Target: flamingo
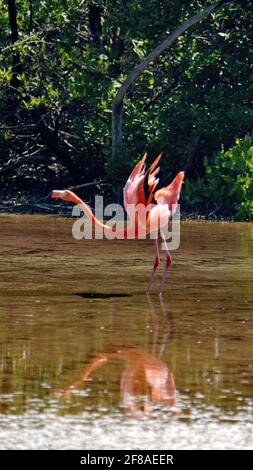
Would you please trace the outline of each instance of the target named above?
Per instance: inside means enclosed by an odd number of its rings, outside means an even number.
[[[158,345],[159,319],[149,295],[147,293],[147,299],[152,321],[152,351],[146,351],[140,348],[133,346],[113,346],[106,350],[91,358],[79,375],[71,384],[64,388],[61,398],[68,399],[85,381],[89,380],[93,372],[110,361],[117,359],[125,362],[125,367],[121,374],[120,383],[120,389],[121,403],[129,412],[134,413],[141,411],[140,406],[142,397],[144,406],[144,413],[149,414],[152,402],[154,404],[159,403],[167,406],[171,408],[172,415],[178,415],[179,411],[176,406],[176,389],[174,375],[167,364],[161,359],[167,346],[171,330],[171,325],[161,296],[160,299],[160,306],[164,317],[163,330],[163,337],[161,345],[158,351]]]
[[[131,238],[135,238],[145,236],[151,233],[156,227],[156,232],[159,226],[161,235],[166,253],[166,262],[162,278],[159,289],[159,294],[162,294],[172,260],[164,234],[162,230],[168,225],[169,220],[175,212],[178,202],[181,188],[184,177],[184,172],[180,171],[169,185],[160,189],[156,190],[159,179],[157,175],[160,169],[157,165],[161,157],[161,153],[146,171],[146,161],[147,153],[145,153],[141,160],[136,164],[129,177],[123,190],[124,206],[129,217],[130,225],[122,230],[116,230],[117,238],[128,238],[130,233]],[[112,233],[112,228],[97,219],[87,204],[74,193],[69,190],[53,190],[51,194],[51,198],[59,198],[77,204],[97,228],[107,233]],[[155,255],[154,259],[153,270],[150,276],[146,291],[149,293],[155,277],[160,261],[160,256],[157,236],[154,240],[155,248]],[[145,214],[138,217],[134,209],[140,207],[145,207]]]
[[[83,382],[89,379],[93,371],[105,364],[111,359],[119,359],[124,361],[126,365],[124,370],[121,375],[120,386],[120,392],[122,405],[127,408],[130,412],[134,413],[138,411],[138,404],[140,397],[144,397],[144,412],[148,413],[151,403],[162,403],[172,407],[173,414],[178,414],[176,407],[176,390],[174,376],[167,365],[159,358],[153,354],[136,347],[121,347],[112,349],[101,353],[90,361],[85,367],[78,378],[65,388],[62,398],[66,399],[70,398],[72,393],[83,384]]]

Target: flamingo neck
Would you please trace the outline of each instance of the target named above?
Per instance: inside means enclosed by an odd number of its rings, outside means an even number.
[[[93,225],[103,232],[109,233],[113,233],[112,229],[111,227],[106,225],[97,219],[90,208],[89,207],[84,201],[77,197],[73,202],[79,206],[86,215]],[[117,230],[117,238],[122,239],[123,239],[127,238],[128,234],[128,228],[123,228],[125,229]]]

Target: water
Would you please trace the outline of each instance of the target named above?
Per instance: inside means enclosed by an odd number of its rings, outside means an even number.
[[[157,295],[158,280],[149,299],[144,293],[152,266],[153,250],[151,241],[75,241],[71,234],[72,219],[35,216],[2,216],[0,220],[0,433],[0,449],[215,449],[253,448],[253,381],[253,224],[186,222],[182,224],[181,248],[172,254],[173,261],[162,302]]]

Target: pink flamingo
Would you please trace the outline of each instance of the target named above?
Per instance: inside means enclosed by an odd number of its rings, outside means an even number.
[[[167,226],[171,216],[175,213],[184,176],[184,172],[179,172],[171,183],[167,186],[155,191],[157,185],[159,180],[156,176],[161,168],[156,166],[161,158],[161,154],[157,157],[146,172],[145,163],[147,154],[145,154],[132,171],[127,181],[123,190],[124,202],[124,206],[129,217],[130,225],[122,230],[117,230],[116,234],[118,238],[125,238],[129,237],[134,238],[145,236],[151,233],[155,226],[156,231],[160,229],[161,236],[163,240],[166,253],[166,263],[162,279],[160,285],[159,292],[161,295],[167,278],[168,270],[171,264],[171,257],[166,240],[161,229]],[[69,190],[53,190],[51,196],[53,198],[59,198],[77,204],[92,222],[92,223],[105,232],[112,233],[112,228],[102,223],[96,218],[87,204],[79,198],[76,194]],[[147,292],[149,292],[155,277],[156,272],[160,262],[160,258],[158,241],[155,237],[155,254],[153,270],[148,283]],[[145,212],[141,211],[137,213],[134,208],[145,207]],[[156,205],[151,203],[155,201]]]
[[[151,403],[161,403],[172,407],[173,414],[178,414],[178,410],[175,408],[176,402],[176,390],[174,377],[168,366],[158,357],[141,349],[133,347],[124,347],[124,346],[101,353],[90,361],[85,367],[78,378],[65,389],[62,396],[64,398],[70,398],[71,394],[87,380],[89,379],[93,371],[105,364],[111,359],[120,359],[125,361],[126,365],[124,370],[121,375],[120,386],[120,392],[122,405],[126,407],[129,411],[133,413],[138,411],[138,404],[140,397],[144,397],[144,411],[148,414]]]
[[[78,378],[65,388],[61,397],[67,399],[86,381],[91,378],[92,373],[100,367],[112,360],[118,359],[126,364],[121,374],[120,383],[120,389],[121,403],[126,409],[132,413],[141,412],[141,402],[144,406],[143,410],[145,414],[149,414],[152,404],[162,404],[171,408],[172,415],[178,415],[179,411],[176,405],[176,389],[174,375],[167,364],[161,359],[167,346],[171,330],[171,326],[167,315],[166,308],[160,295],[160,305],[164,318],[162,343],[158,348],[159,318],[148,294],[147,299],[150,311],[152,324],[152,351],[146,351],[137,347],[120,345],[116,346],[115,345],[91,358],[82,371]]]

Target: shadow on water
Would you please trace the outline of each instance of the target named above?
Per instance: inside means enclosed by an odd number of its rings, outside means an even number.
[[[130,297],[131,295],[132,294],[120,293],[110,293],[92,292],[82,292],[78,293],[74,293],[71,295],[79,296],[83,298],[90,299],[106,299],[121,298]]]

